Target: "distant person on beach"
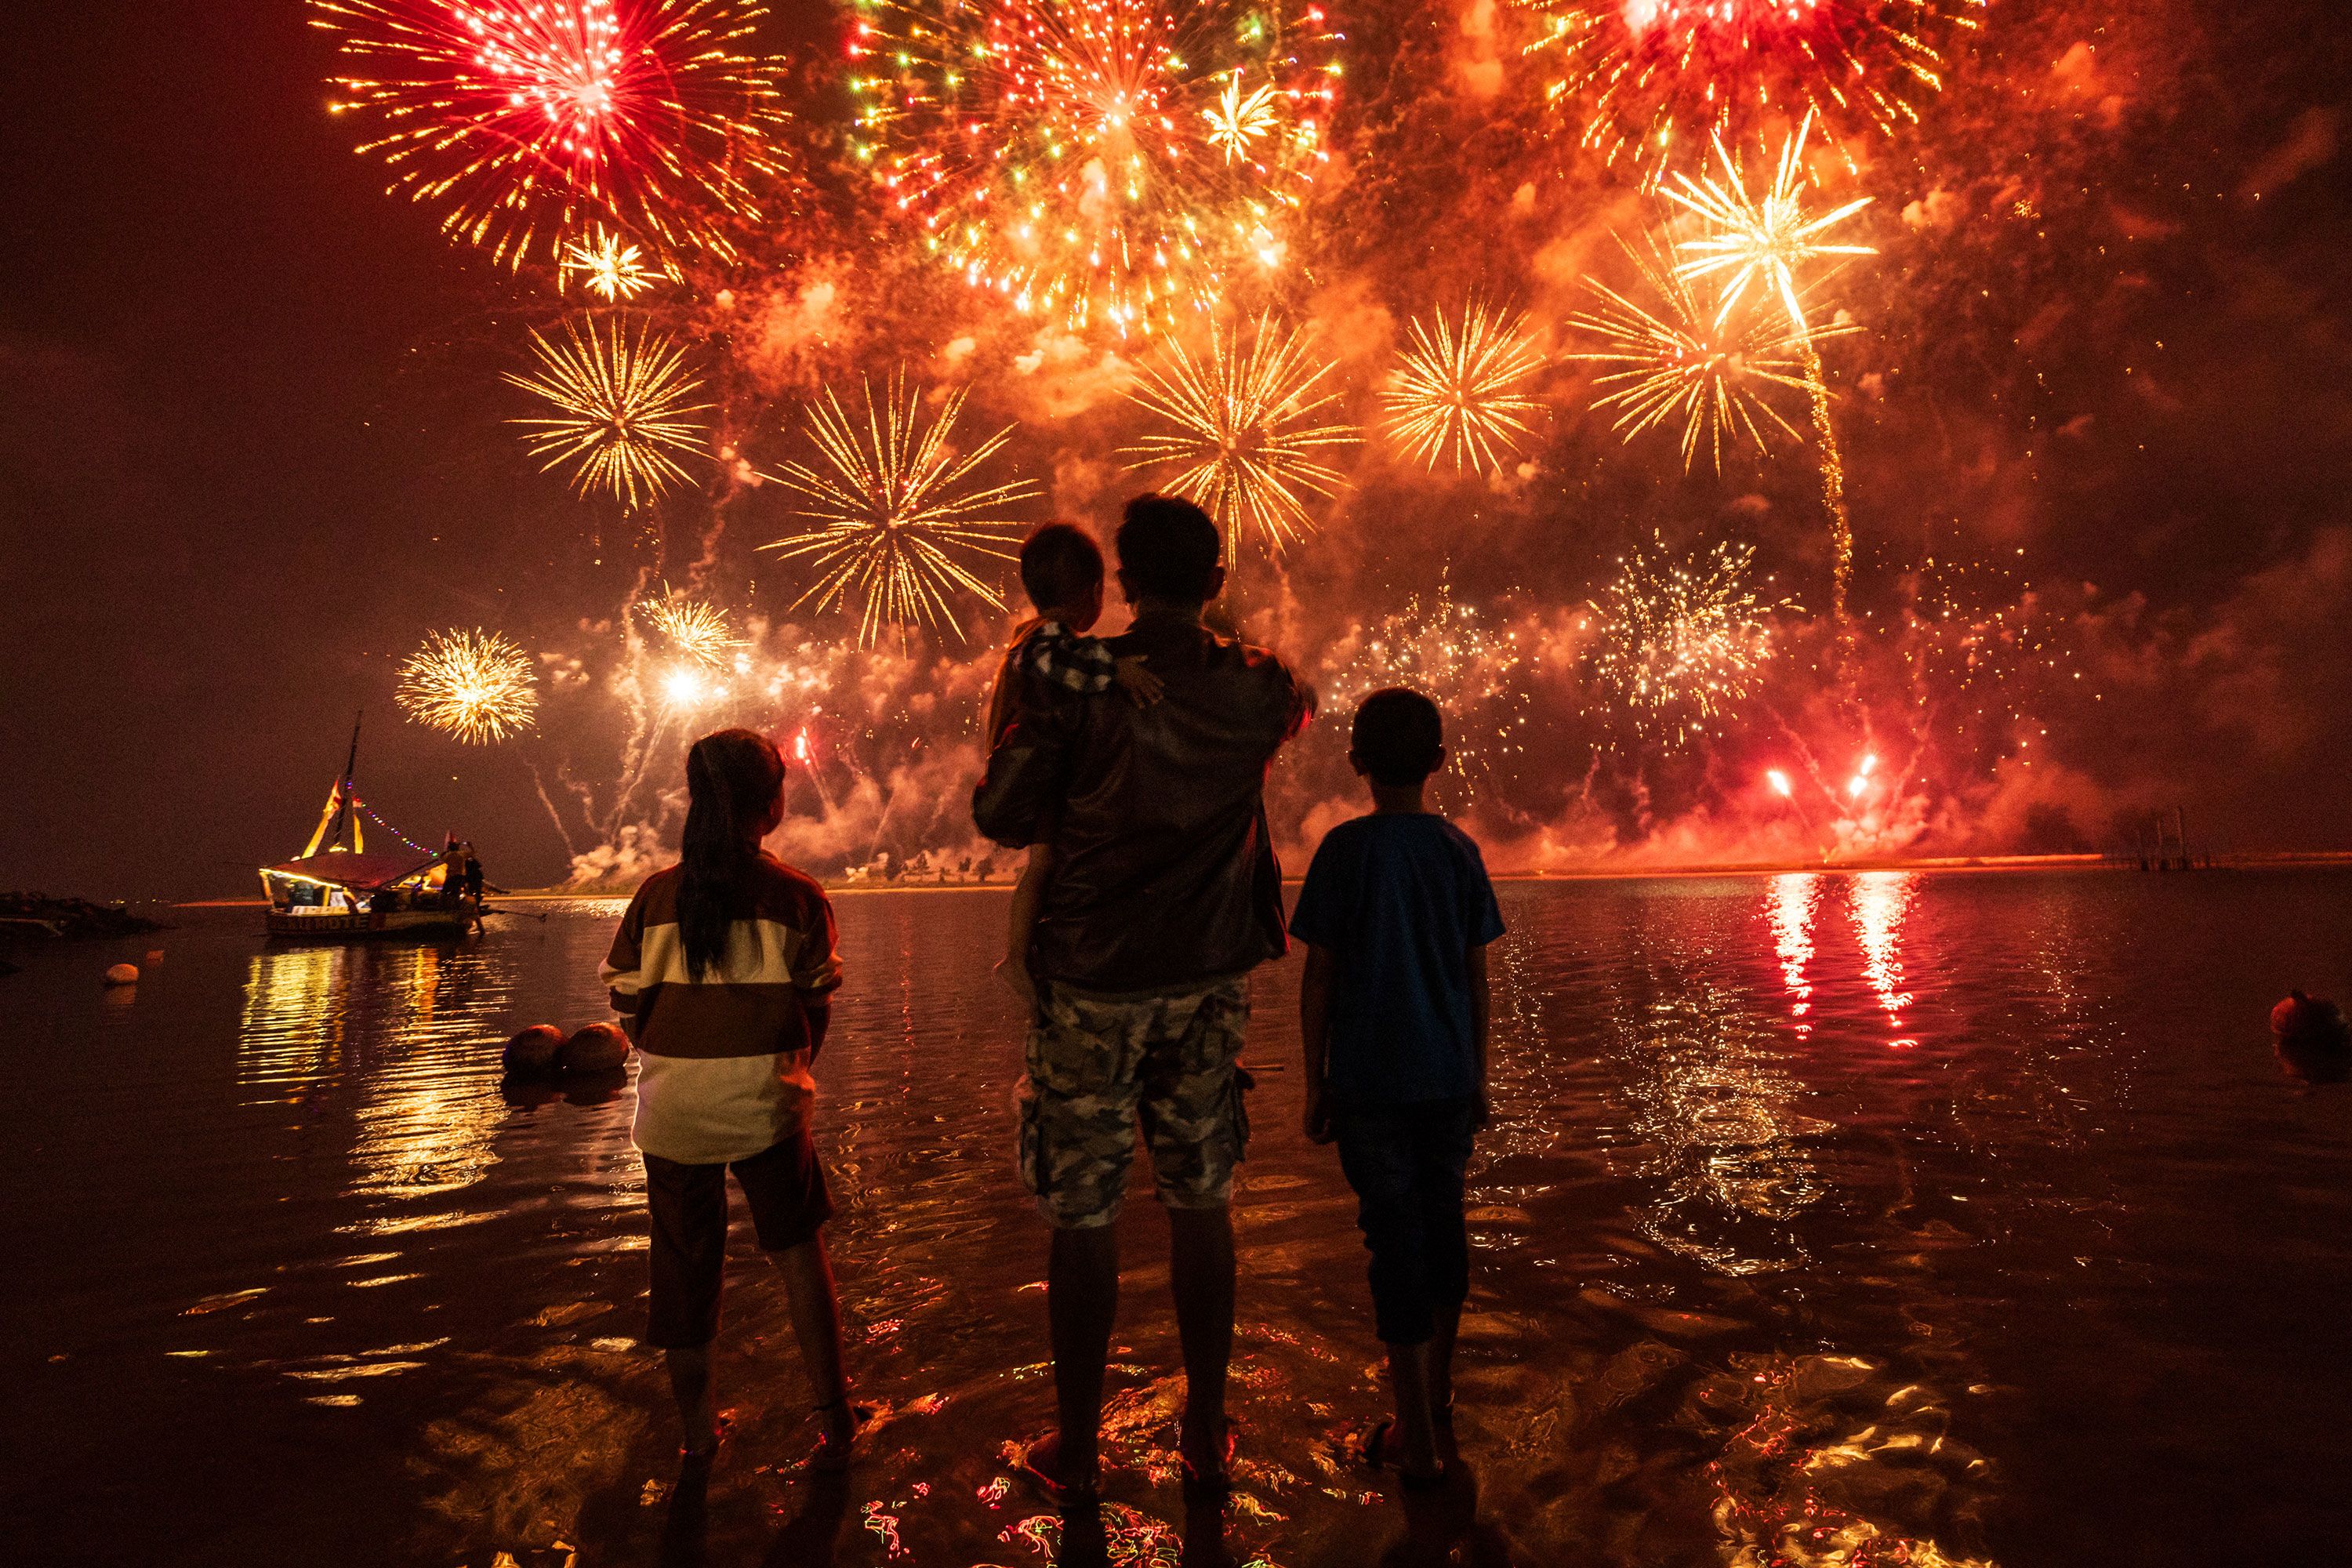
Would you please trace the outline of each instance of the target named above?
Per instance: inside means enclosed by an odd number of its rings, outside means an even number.
[[[1161,685],[1145,668],[1143,656],[1114,657],[1101,639],[1086,635],[1099,619],[1105,605],[1106,574],[1102,552],[1091,535],[1071,523],[1055,521],[1041,525],[1025,539],[1019,554],[1019,577],[1036,615],[1015,630],[991,691],[986,729],[991,748],[1003,739],[1023,708],[1054,693],[1099,694],[1116,684],[1135,702],[1145,707],[1159,700]],[[1012,902],[1007,953],[996,970],[1025,1005],[1034,1008],[1038,999],[1029,968],[1030,949],[1053,855],[1049,842],[1032,844]]]
[[[1395,1466],[1408,1487],[1437,1485],[1454,1455],[1452,1359],[1469,1276],[1463,1190],[1474,1135],[1488,1120],[1486,947],[1505,931],[1476,843],[1425,805],[1426,781],[1445,761],[1440,710],[1423,694],[1391,688],[1368,696],[1352,721],[1349,763],[1369,784],[1375,809],[1328,832],[1313,858],[1292,915],[1289,931],[1307,948],[1301,994],[1307,1138],[1338,1146],[1344,1174],[1358,1196],[1379,1337],[1385,1343],[1396,1416],[1374,1428],[1364,1447],[1370,1462]]]
[[[601,973],[641,1056],[633,1139],[643,1154],[651,1225],[651,1288],[646,1343],[663,1348],[684,1432],[682,1456],[689,1464],[708,1461],[720,1439],[708,1352],[718,1329],[728,1226],[726,1178],[731,1171],[750,1209],[759,1245],[777,1265],[823,1429],[814,1465],[831,1471],[846,1466],[856,1428],[845,1374],[838,1302],[821,1230],[834,1209],[808,1127],[815,1090],[810,1068],[826,1037],[832,996],[841,979],[832,908],[818,883],[761,849],[783,818],[784,757],[765,735],[733,728],[698,740],[686,759],[689,801],[679,865],[649,877],[630,901]]]
[[[1136,611],[1131,627],[1105,644],[1113,658],[1145,657],[1165,692],[1150,708],[1062,694],[1018,715],[994,746],[973,802],[980,830],[1008,847],[1047,844],[1054,858],[1030,952],[1038,993],[1021,1091],[1020,1171],[1053,1230],[1047,1291],[1059,1417],[1058,1437],[1031,1461],[1060,1487],[1067,1549],[1098,1559],[1103,1546],[1097,1489],[1103,1373],[1118,1297],[1116,1223],[1139,1118],[1171,1234],[1171,1274],[1187,1378],[1179,1449],[1188,1480],[1223,1487],[1232,1444],[1223,1399],[1232,1338],[1234,1268],[1228,1199],[1248,1131],[1237,1058],[1247,1013],[1247,972],[1285,951],[1278,875],[1261,797],[1268,763],[1311,713],[1311,694],[1275,655],[1208,630],[1202,611],[1224,585],[1219,530],[1194,504],[1147,494],[1129,502],[1116,538],[1119,589]]]

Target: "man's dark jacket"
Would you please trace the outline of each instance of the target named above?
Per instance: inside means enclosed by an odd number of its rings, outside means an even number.
[[[1151,610],[1108,645],[1117,657],[1140,656],[1166,689],[1160,702],[1142,710],[1116,689],[1087,698],[1030,683],[1020,715],[992,752],[973,799],[974,822],[988,837],[1012,847],[1048,842],[1055,858],[1032,952],[1033,973],[1081,990],[1113,994],[1172,993],[1244,972],[1286,951],[1279,869],[1270,843],[1261,792],[1272,757],[1312,713],[1312,697],[1274,654],[1216,635],[1182,613]]]

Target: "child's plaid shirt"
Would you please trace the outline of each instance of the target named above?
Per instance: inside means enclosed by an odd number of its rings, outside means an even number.
[[[1077,693],[1088,694],[1105,691],[1114,680],[1116,659],[1102,639],[1076,635],[1060,622],[1050,620],[1041,622],[1030,637],[1023,662],[1027,669],[1051,683]]]

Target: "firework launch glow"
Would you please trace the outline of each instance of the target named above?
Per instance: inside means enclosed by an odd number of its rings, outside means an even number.
[[[1675,157],[1714,140],[1781,129],[1808,115],[1823,120],[1839,141],[1898,131],[1918,120],[1920,100],[1941,89],[1950,50],[1981,26],[1988,0],[1519,0],[1543,29],[1528,51],[1555,69],[1545,94],[1556,111],[1578,124],[1580,143],[1653,184],[1664,177]]]
[[[671,482],[692,480],[673,453],[700,453],[703,426],[687,418],[711,406],[688,401],[703,384],[687,373],[683,348],[641,326],[635,332],[617,322],[603,331],[591,317],[577,324],[566,323],[560,342],[531,332],[541,368],[536,375],[508,374],[507,381],[542,397],[558,411],[552,416],[512,421],[526,430],[525,444],[548,470],[571,463],[579,493],[603,489],[632,508],[661,493]]]
[[[1021,313],[1124,338],[1149,334],[1179,319],[1199,321],[1240,281],[1281,271],[1307,187],[1328,160],[1325,142],[1339,81],[1339,44],[1319,5],[1274,0],[856,0],[851,88],[859,103],[856,153],[872,165],[890,204],[914,225],[923,248]]]
[[[900,632],[927,624],[962,636],[954,599],[964,593],[1000,611],[1004,603],[983,570],[1013,554],[1005,546],[1025,528],[1018,509],[1042,493],[1031,480],[983,483],[976,475],[1006,444],[1011,430],[1000,430],[967,451],[959,451],[953,437],[967,391],[949,393],[935,416],[925,419],[919,391],[900,373],[879,401],[866,384],[862,416],[854,416],[830,388],[804,409],[804,431],[818,462],[785,464],[777,478],[804,502],[796,514],[817,521],[816,529],[764,545],[783,560],[804,563],[816,576],[794,605],[824,611],[853,604],[856,608],[860,646],[870,646],[886,627]]]
[[[1264,318],[1214,331],[1204,357],[1171,340],[1156,361],[1145,363],[1130,397],[1161,423],[1123,452],[1136,468],[1160,476],[1167,488],[1197,502],[1219,523],[1234,552],[1245,536],[1273,553],[1310,530],[1307,496],[1330,496],[1345,480],[1325,454],[1360,439],[1355,428],[1335,418],[1339,392],[1326,383],[1334,367],[1313,359],[1306,331]]]
[[[402,666],[395,700],[411,719],[472,744],[490,744],[530,730],[538,709],[536,677],[530,657],[501,634],[478,630],[435,632]]]
[[[760,218],[759,184],[781,173],[779,60],[742,51],[764,7],[720,0],[311,0],[313,24],[333,34],[351,70],[333,83],[346,96],[332,106],[371,125],[360,152],[383,158],[393,172],[393,191],[441,208],[445,231],[516,267],[534,257],[552,260],[592,223],[611,224],[627,240],[667,253],[732,255],[727,224]]]

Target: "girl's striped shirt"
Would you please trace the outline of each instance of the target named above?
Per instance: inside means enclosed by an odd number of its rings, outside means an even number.
[[[833,911],[822,888],[814,880],[762,852],[752,868],[749,905],[731,924],[725,958],[698,980],[689,974],[677,916],[677,867],[647,878],[630,902],[600,973],[641,1053],[633,1139],[639,1150],[682,1163],[714,1163],[749,1158],[804,1128],[814,1096],[809,1008],[825,1006],[841,978]]]

